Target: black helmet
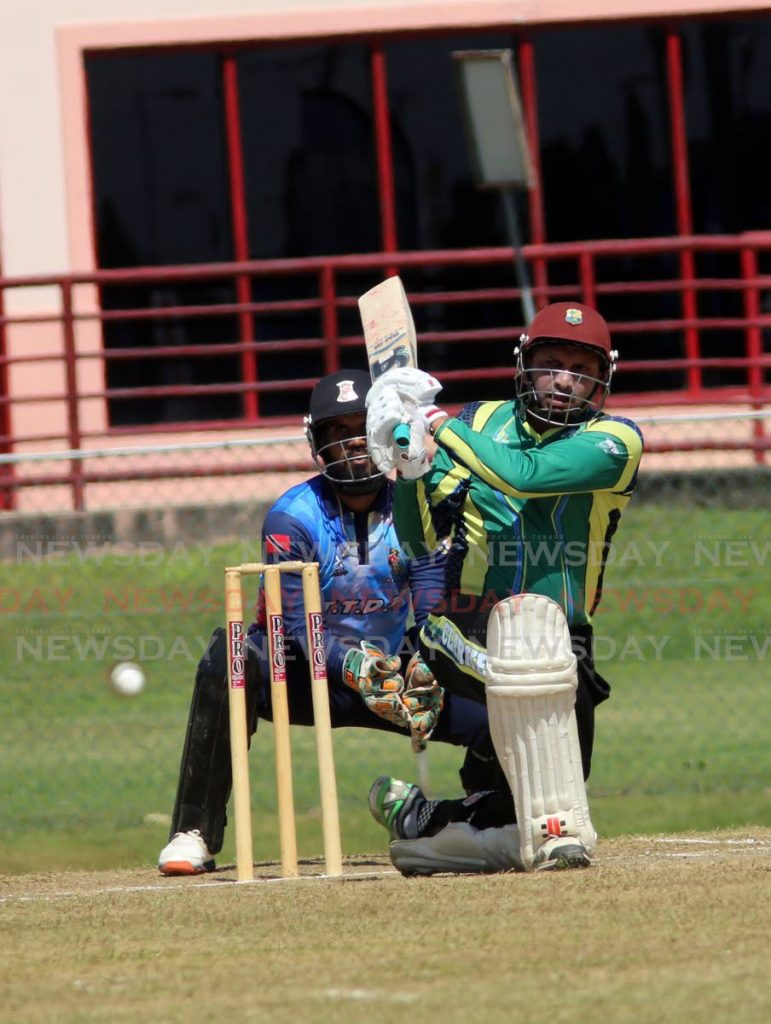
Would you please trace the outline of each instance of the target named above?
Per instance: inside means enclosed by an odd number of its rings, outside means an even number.
[[[347,452],[346,446],[352,441],[364,435],[328,440],[327,428],[331,421],[353,414],[366,415],[366,397],[371,385],[370,375],[365,371],[344,369],[321,378],[315,386],[310,397],[309,412],[304,421],[305,434],[313,457],[321,473],[343,493],[366,493],[376,491],[381,486],[383,474],[379,472],[371,461],[366,467],[361,459],[356,459]],[[340,444],[342,456],[334,459],[329,458],[331,446]]]

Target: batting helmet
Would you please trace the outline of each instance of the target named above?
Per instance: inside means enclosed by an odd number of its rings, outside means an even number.
[[[347,445],[365,435],[330,438],[328,428],[333,421],[341,417],[358,414],[366,416],[366,396],[371,385],[370,375],[363,370],[339,370],[320,379],[311,392],[308,415],[304,419],[304,429],[314,460],[322,474],[344,493],[368,493],[380,487],[382,475],[370,461],[368,468],[362,463],[361,454],[349,453]]]
[[[559,302],[548,305],[538,312],[522,335],[514,352],[516,361],[516,390],[523,412],[530,412],[547,424],[556,425],[577,422],[599,412],[604,405],[616,364],[617,352],[612,349],[610,331],[604,318],[592,307],[573,302]],[[589,350],[600,359],[600,376],[587,379],[594,381],[596,385],[588,399],[573,399],[567,410],[562,410],[556,415],[545,408],[532,387],[533,371],[538,369],[535,351],[540,345],[549,344],[567,344]]]

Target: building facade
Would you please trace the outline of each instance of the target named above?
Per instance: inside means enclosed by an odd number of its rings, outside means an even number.
[[[769,258],[771,152],[764,144],[771,106],[771,4],[696,1],[623,3],[613,0],[448,3],[374,0],[207,3],[203,0],[69,0],[65,14],[53,0],[32,5],[7,0],[0,15],[0,263],[3,322],[2,433],[5,449],[130,434],[278,423],[302,410],[311,381],[335,364],[362,360],[352,297],[390,270],[400,270],[413,297],[428,368],[446,372],[452,401],[478,394],[477,367],[499,368],[484,383],[505,390],[513,338],[521,319],[499,194],[474,184],[453,66],[456,51],[510,49],[513,55],[534,171],[532,186],[514,196],[537,300],[569,296],[594,301],[620,331],[627,367],[619,386],[638,400],[761,401],[768,392],[763,278]],[[151,273],[172,266],[206,270]]]

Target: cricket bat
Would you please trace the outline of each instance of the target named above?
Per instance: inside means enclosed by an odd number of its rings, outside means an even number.
[[[373,381],[393,367],[417,367],[417,345],[415,328],[409,304],[401,279],[397,276],[388,278],[362,295],[358,300],[371,377]],[[394,427],[394,441],[401,449],[409,446],[409,428],[405,423]]]
[[[417,341],[414,323],[410,307],[401,279],[397,275],[386,279],[362,295],[358,300],[371,377],[373,381],[393,367],[417,367]],[[417,738],[413,733],[412,746],[416,758],[418,784],[424,793],[430,793],[430,780],[427,749],[421,747]],[[408,448],[410,439],[409,426],[400,423],[394,429],[394,441],[400,448]]]

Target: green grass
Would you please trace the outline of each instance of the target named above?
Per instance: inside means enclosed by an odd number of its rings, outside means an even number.
[[[156,816],[170,813],[195,665],[213,627],[221,621],[222,567],[255,556],[247,544],[124,553],[88,559],[73,557],[5,566],[0,597],[0,698],[4,712],[0,767],[4,784],[0,869],[128,866],[153,861],[166,833]],[[613,684],[613,698],[599,709],[591,797],[597,824],[606,835],[770,823],[768,781],[771,774],[766,706],[771,622],[765,511],[688,509],[641,503],[631,508],[618,535],[597,625],[599,668]],[[369,819],[365,799],[370,780],[381,772],[414,774],[409,745],[400,739],[359,730],[334,735],[345,849],[350,853],[383,848],[383,835]],[[271,727],[261,722],[251,756],[256,856],[264,860],[277,854]],[[317,854],[321,848],[312,730],[293,729],[300,853]],[[117,660],[142,660],[148,687],[137,699],[118,698],[106,685],[110,666]],[[455,795],[459,751],[438,746],[431,751],[432,784],[439,794]],[[222,858],[233,858],[230,829]]]

